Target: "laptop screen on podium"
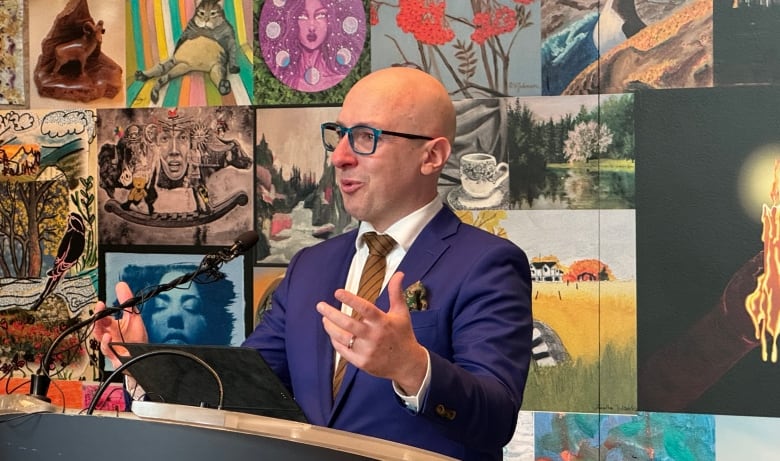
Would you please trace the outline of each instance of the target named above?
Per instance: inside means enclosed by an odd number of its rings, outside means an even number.
[[[117,354],[123,362],[150,352],[159,351],[136,360],[127,370],[144,390],[146,400],[169,403],[217,408],[219,401],[219,387],[213,374],[198,362],[177,352],[193,354],[211,366],[223,382],[223,410],[247,413],[301,422],[307,422],[303,412],[288,391],[258,352],[253,349],[241,347],[126,343],[111,343],[115,350],[124,346],[129,355]],[[167,354],[161,351],[174,351]]]

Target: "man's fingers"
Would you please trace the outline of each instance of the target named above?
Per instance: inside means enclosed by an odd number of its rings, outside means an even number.
[[[408,316],[409,314],[405,299],[403,293],[403,284],[404,274],[401,272],[396,272],[391,278],[388,283],[387,290],[388,290],[390,305],[389,313],[400,314]]]
[[[121,362],[109,344],[113,341],[112,337],[110,333],[105,333],[100,340],[100,349],[104,356],[110,360],[115,369],[121,366]]]
[[[365,327],[361,321],[351,317],[343,313],[339,310],[324,302],[321,302],[316,305],[317,310],[323,317],[323,326],[334,344],[335,348],[337,343],[344,347],[348,346],[350,339],[354,336],[359,336],[364,333]]]
[[[359,318],[369,323],[379,320],[384,313],[371,302],[352,293],[342,289],[338,289],[335,294],[336,299],[352,308],[357,313]]]
[[[125,302],[133,297],[133,293],[129,286],[126,282],[120,282],[116,285],[115,290],[117,297],[117,299],[120,304]]]
[[[343,313],[338,309],[324,302],[321,302],[316,305],[317,310],[323,317],[323,319],[327,321],[325,324],[326,330],[329,330],[328,323],[342,330],[349,330],[356,320]]]

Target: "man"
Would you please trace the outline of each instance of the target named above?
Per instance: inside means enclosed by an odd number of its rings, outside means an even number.
[[[360,228],[300,251],[289,263],[284,281],[274,292],[272,307],[243,345],[257,349],[291,391],[311,423],[399,442],[466,460],[501,460],[501,449],[513,436],[529,366],[532,328],[529,266],[525,253],[511,242],[464,224],[443,204],[437,193],[438,176],[448,160],[455,132],[455,112],[447,91],[437,80],[420,70],[390,67],[373,73],[356,83],[346,97],[337,122],[322,125],[325,148],[332,151],[332,161],[346,210],[361,223]],[[390,235],[397,243],[386,258],[388,283],[374,302],[357,297],[359,278],[368,253],[362,237],[367,230]],[[341,356],[348,362],[341,385],[332,383]],[[404,290],[411,285],[418,286],[418,297],[408,305]],[[104,345],[108,341],[103,324],[95,328]]]

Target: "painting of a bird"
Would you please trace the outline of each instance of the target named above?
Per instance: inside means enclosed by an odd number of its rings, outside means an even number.
[[[43,302],[52,292],[74,264],[78,261],[84,250],[85,246],[85,234],[86,228],[83,217],[77,213],[69,213],[67,220],[66,229],[60,242],[55,260],[52,268],[47,271],[47,280],[44,289],[33,305],[30,310],[35,311],[41,306]]]

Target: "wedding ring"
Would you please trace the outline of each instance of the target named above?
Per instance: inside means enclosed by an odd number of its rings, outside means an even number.
[[[352,349],[355,341],[356,337],[354,334],[350,339],[348,345],[347,345],[350,350]]]

